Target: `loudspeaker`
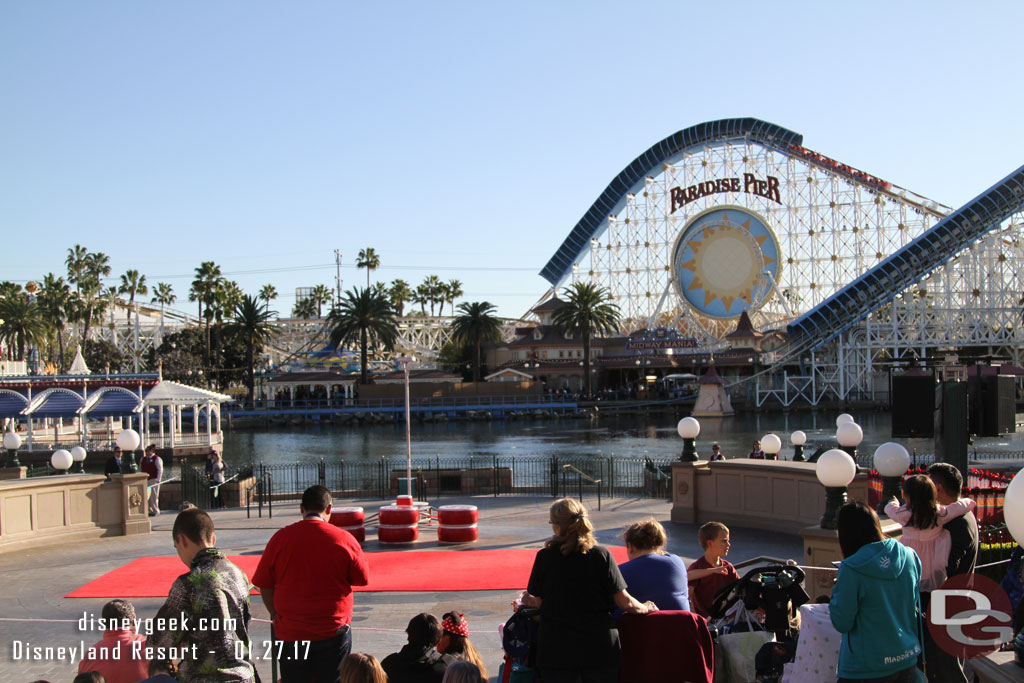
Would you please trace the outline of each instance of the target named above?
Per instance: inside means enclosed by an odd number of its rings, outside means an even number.
[[[1013,376],[1004,375],[990,375],[980,376],[976,375],[969,378],[968,382],[970,411],[970,433],[980,436],[997,436],[1015,431],[1015,389]]]
[[[909,438],[932,437],[934,433],[935,378],[930,374],[925,376],[911,375],[892,375],[891,380],[892,391],[891,412],[891,436]]]
[[[935,462],[946,462],[958,468],[965,479],[968,471],[968,442],[969,438],[968,397],[967,382],[944,381],[936,385],[934,404],[935,408],[934,421]]]

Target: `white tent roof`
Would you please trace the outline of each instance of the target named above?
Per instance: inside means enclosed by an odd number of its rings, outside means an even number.
[[[86,375],[91,373],[85,362],[81,352],[81,347],[79,347],[76,352],[73,362],[67,373],[71,375]]]
[[[210,402],[217,403],[227,402],[233,400],[231,396],[166,380],[162,380],[145,395],[144,400],[147,405],[183,405],[202,404]]]

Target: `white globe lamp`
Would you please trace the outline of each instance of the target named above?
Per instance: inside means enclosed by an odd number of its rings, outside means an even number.
[[[139,434],[134,429],[125,429],[120,432],[116,438],[116,442],[119,448],[126,454],[128,460],[127,473],[136,473],[138,469],[136,464],[134,451],[137,449],[141,441]]]
[[[695,440],[700,431],[700,424],[698,420],[692,417],[685,417],[680,420],[677,426],[677,432],[684,442],[684,447],[679,460],[685,462],[697,462],[699,459],[695,446]]]
[[[9,455],[7,467],[20,467],[20,463],[17,456],[17,450],[20,448],[22,441],[19,435],[13,431],[8,431],[3,438],[3,447],[8,450]]]
[[[876,450],[873,457],[873,467],[883,477],[883,489],[880,503],[876,509],[879,516],[883,515],[886,503],[893,498],[899,498],[902,478],[910,464],[910,456],[906,448],[896,442],[887,442],[880,445]]]
[[[70,451],[72,457],[74,462],[74,473],[84,473],[84,462],[87,456],[86,450],[81,446],[74,446]]]
[[[65,472],[70,469],[73,462],[72,454],[68,451],[63,449],[59,449],[54,451],[50,459],[51,466],[58,472]]]
[[[837,428],[836,439],[839,444],[852,458],[856,459],[857,453],[857,448],[863,440],[863,429],[853,421],[840,424]]]
[[[797,430],[792,433],[790,438],[794,448],[793,461],[805,461],[803,450],[807,440],[807,435],[802,430]]]
[[[853,416],[846,413],[841,413],[836,419],[836,426],[849,422],[856,422]]]
[[[821,455],[816,464],[816,475],[818,479],[826,489],[826,507],[820,522],[820,527],[828,529],[837,529],[837,515],[839,508],[847,502],[847,487],[856,475],[857,465],[851,456],[845,451],[838,449],[832,449]]]
[[[778,454],[782,447],[782,442],[780,438],[773,433],[765,434],[761,439],[761,446],[766,455],[766,460],[778,460]]]

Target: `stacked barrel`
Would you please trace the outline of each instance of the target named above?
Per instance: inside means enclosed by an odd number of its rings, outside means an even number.
[[[438,542],[443,543],[466,543],[478,540],[478,510],[476,506],[468,505],[449,505],[438,508]]]
[[[333,508],[330,519],[330,523],[343,529],[350,532],[361,545],[365,540],[365,516],[363,507],[341,507],[339,508]]]
[[[419,519],[420,513],[419,508],[412,504],[411,497],[404,496],[399,498],[399,503],[405,502],[403,498],[408,499],[408,504],[387,505],[380,508],[379,513],[378,539],[381,544],[395,543],[409,543],[418,540],[419,533]]]

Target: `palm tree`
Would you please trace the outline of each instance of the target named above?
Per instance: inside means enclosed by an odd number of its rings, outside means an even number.
[[[247,294],[235,305],[233,321],[228,325],[228,332],[243,339],[246,347],[247,359],[247,382],[248,396],[251,401],[254,397],[254,371],[256,355],[262,351],[263,347],[271,341],[275,333],[272,321],[277,316],[277,312],[271,312],[264,306],[260,305],[259,298]]]
[[[404,311],[405,303],[413,298],[413,292],[410,288],[408,283],[401,279],[392,280],[388,293],[393,307],[400,318],[404,315]]]
[[[356,288],[347,292],[338,306],[331,311],[327,319],[330,332],[330,342],[336,346],[343,343],[350,344],[358,341],[360,348],[361,372],[361,384],[368,384],[368,345],[372,343],[376,347],[391,351],[398,337],[398,327],[394,311],[388,298],[368,288],[364,289]]]
[[[485,343],[496,341],[501,338],[501,321],[492,314],[496,309],[494,305],[488,302],[463,302],[458,307],[460,313],[452,323],[452,340],[462,345],[473,344],[475,351],[473,369],[473,382],[480,382],[481,346]]]
[[[24,294],[22,285],[9,281],[0,282],[0,298],[7,298]]]
[[[309,298],[316,304],[316,317],[322,317],[322,308],[324,304],[330,304],[332,299],[332,291],[322,283],[313,287],[310,293]]]
[[[212,261],[204,261],[195,270],[195,278],[192,283],[189,295],[189,301],[198,301],[198,318],[206,322],[205,342],[206,365],[209,365],[210,353],[210,326],[213,316],[212,306],[216,300],[216,292],[222,278],[220,267]]]
[[[45,320],[57,335],[58,351],[56,365],[59,372],[63,372],[64,354],[64,327],[70,317],[73,295],[69,287],[62,277],[49,273],[44,277],[42,290],[37,299]]]
[[[424,281],[421,287],[426,298],[430,305],[430,315],[434,316],[434,308],[437,303],[444,303],[444,298],[443,289],[444,285],[436,275],[429,275]]]
[[[590,368],[591,362],[591,334],[614,333],[620,324],[620,312],[618,306],[612,302],[612,296],[607,289],[588,282],[576,282],[565,291],[566,299],[565,305],[555,311],[552,316],[552,322],[566,330],[578,331],[583,341],[584,383],[584,390],[586,397],[592,394],[592,384]]]
[[[374,248],[369,247],[359,251],[356,263],[357,268],[367,268],[367,289],[370,285],[370,275],[371,271],[376,270],[380,265],[380,259]]]
[[[269,304],[271,300],[278,298],[278,293],[275,287],[271,284],[266,284],[260,289],[258,297],[265,302],[265,306],[269,311]]]
[[[17,355],[13,360],[21,361],[25,359],[25,352],[26,346],[45,338],[46,332],[46,324],[40,307],[25,295],[4,297],[0,302],[0,339],[6,342],[10,350],[17,349]]]
[[[297,302],[293,307],[292,316],[296,318],[309,319],[317,317],[316,303],[311,298],[307,297]]]
[[[454,316],[454,300],[463,296],[464,292],[462,288],[462,284],[458,279],[449,280],[445,287],[446,300],[452,307],[452,316]]]
[[[89,254],[87,249],[76,243],[73,247],[68,249],[68,253],[65,261],[68,272],[68,278],[69,282],[76,284],[76,293],[81,293],[80,285],[86,274],[87,258]]]
[[[107,308],[108,304],[102,283],[99,278],[88,277],[79,283],[80,287],[79,295],[75,303],[76,317],[83,321],[83,326],[81,343],[83,347],[89,336],[93,321],[102,317]]]
[[[237,282],[232,280],[221,278],[216,288],[214,300],[214,317],[218,323],[224,322],[225,316],[232,313],[245,296]]]
[[[145,275],[141,275],[138,270],[132,269],[128,269],[121,277],[121,283],[118,292],[129,295],[127,314],[127,319],[130,326],[132,308],[134,305],[134,299],[137,293],[144,296],[149,293]]]
[[[173,304],[176,300],[176,296],[174,295],[172,286],[168,283],[158,282],[154,288],[154,295],[151,301],[161,305],[160,339],[163,340],[164,332],[165,306]]]

